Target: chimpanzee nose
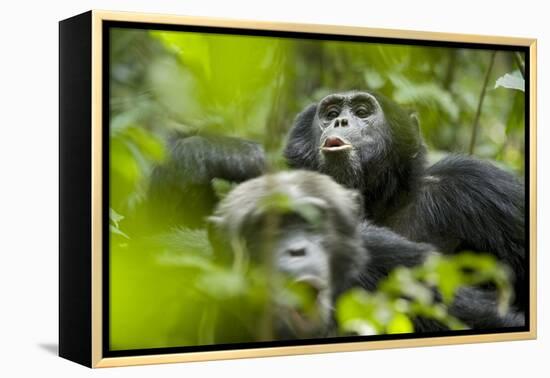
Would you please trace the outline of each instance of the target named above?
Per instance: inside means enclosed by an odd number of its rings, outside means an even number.
[[[304,248],[291,248],[287,250],[288,255],[292,257],[304,257],[306,254],[306,249]]]
[[[335,120],[334,127],[338,127],[340,126],[344,127],[348,125],[348,119],[346,118],[340,118]]]

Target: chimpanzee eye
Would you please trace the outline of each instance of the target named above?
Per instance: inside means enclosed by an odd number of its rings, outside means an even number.
[[[367,117],[369,114],[369,112],[367,108],[363,106],[361,106],[355,109],[355,113],[358,117],[363,118]]]
[[[339,113],[336,109],[332,109],[328,111],[325,116],[326,116],[327,119],[331,120],[337,117],[338,117]]]

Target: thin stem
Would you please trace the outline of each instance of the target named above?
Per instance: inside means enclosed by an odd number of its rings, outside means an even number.
[[[519,69],[521,74],[524,79],[525,77],[525,65],[523,59],[523,58],[519,52],[516,52],[512,55],[514,56],[514,60]]]
[[[496,51],[491,54],[489,65],[486,71],[480,95],[472,129],[472,132],[469,149],[469,153],[471,156],[474,152],[477,137],[479,126],[479,121],[481,113],[482,107],[486,92],[486,90],[490,75],[495,61]]]

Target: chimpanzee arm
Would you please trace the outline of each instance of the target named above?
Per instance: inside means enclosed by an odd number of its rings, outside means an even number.
[[[265,172],[265,157],[263,149],[259,144],[249,141],[231,137],[200,135],[194,135],[188,136],[176,135],[170,143],[169,155],[164,163],[154,168],[151,178],[148,194],[148,200],[152,211],[150,215],[155,222],[173,225],[195,228],[204,226],[206,217],[211,215],[215,205],[218,201],[212,185],[212,180],[218,178],[231,182],[238,183],[259,176]]]
[[[456,294],[453,302],[449,309],[450,314],[460,319],[470,327],[474,329],[490,329],[514,327],[521,327],[525,326],[525,315],[513,309],[502,315],[498,313],[498,304],[496,292],[492,290],[486,290],[470,287],[463,287],[458,290]]]
[[[413,242],[405,238],[386,228],[373,225],[368,222],[363,222],[360,227],[361,234],[364,245],[368,252],[369,258],[363,273],[360,278],[362,286],[368,290],[375,290],[379,280],[385,278],[391,271],[399,266],[411,267],[423,264],[427,257],[431,254],[436,252],[436,248],[428,244]]]

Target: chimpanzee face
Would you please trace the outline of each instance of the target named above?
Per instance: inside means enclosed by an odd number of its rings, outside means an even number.
[[[358,276],[368,257],[359,232],[359,222],[362,212],[362,198],[357,192],[343,187],[326,175],[307,171],[294,170],[259,177],[239,185],[223,199],[210,219],[212,226],[210,235],[219,253],[224,256],[229,250],[246,252],[246,256],[257,266],[265,269],[265,278],[272,290],[270,309],[274,338],[279,339],[325,337],[334,332],[334,301]]]
[[[253,259],[272,267],[273,273],[283,280],[276,281],[290,289],[299,289],[301,294],[308,297],[301,299],[311,303],[310,308],[289,305],[283,301],[275,305],[274,330],[277,338],[282,339],[317,337],[325,334],[332,319],[331,301],[332,297],[330,263],[331,265],[330,243],[327,239],[324,222],[313,224],[298,214],[290,212],[285,214],[263,214],[261,218],[255,217],[253,232],[246,232],[245,238],[248,251]],[[273,287],[278,291],[283,288]]]
[[[425,148],[419,130],[419,124],[416,115],[381,95],[367,92],[353,91],[328,95],[318,103],[309,106],[297,116],[285,149],[285,157],[291,167],[310,169],[330,176],[345,187],[359,190],[368,202],[372,202],[391,197],[400,185],[409,185],[410,173],[424,165]]]
[[[320,142],[320,148],[323,155],[337,154],[359,148],[362,145],[375,142],[372,137],[373,131],[372,129],[377,127],[377,123],[383,119],[383,113],[381,108],[376,99],[371,94],[361,92],[355,93],[332,94],[321,100],[317,108],[316,121],[322,131]]]
[[[384,112],[375,97],[368,93],[362,92],[349,92],[340,94],[333,94],[322,99],[318,105],[314,122],[321,130],[320,138],[318,143],[319,149],[319,165],[322,172],[330,175],[342,184],[352,188],[359,188],[361,184],[357,179],[364,176],[363,167],[369,164],[369,161],[380,157],[385,149],[390,131],[385,125]]]
[[[326,156],[345,153],[376,142],[375,135],[380,123],[384,121],[384,114],[377,100],[371,94],[360,92],[354,93],[333,94],[326,97],[318,104],[316,117],[317,123],[321,129],[321,137],[319,143],[322,154]]]

